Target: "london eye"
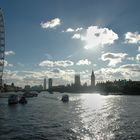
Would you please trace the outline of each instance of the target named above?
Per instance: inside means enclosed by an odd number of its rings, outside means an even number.
[[[3,83],[2,77],[3,77],[4,62],[5,50],[5,36],[4,23],[4,19],[2,10],[0,7],[0,91],[1,91]]]

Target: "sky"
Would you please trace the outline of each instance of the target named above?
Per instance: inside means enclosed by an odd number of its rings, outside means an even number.
[[[33,85],[43,84],[43,78],[53,78],[54,85],[68,84],[74,82],[74,74],[80,74],[82,83],[86,82],[90,85],[90,79],[91,71],[94,70],[96,78],[96,82],[119,79],[125,79],[140,80],[140,17],[139,19],[140,9],[139,9],[140,1],[138,0],[62,0],[0,0],[0,8],[2,8],[4,14],[5,26],[5,58],[4,77],[3,75],[4,82],[9,83],[13,82],[18,86],[23,86],[28,84]]]

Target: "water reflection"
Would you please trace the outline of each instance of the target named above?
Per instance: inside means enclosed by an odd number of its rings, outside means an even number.
[[[75,109],[76,112],[81,112],[78,115],[81,126],[79,129],[76,124],[73,129],[77,134],[79,131],[80,135],[80,139],[100,139],[98,140],[105,139],[111,139],[115,138],[114,131],[113,133],[114,128],[118,127],[111,125],[112,122],[113,124],[118,117],[118,113],[115,109],[115,114],[112,115],[112,104],[109,104],[109,96],[102,96],[98,94],[82,94],[80,98],[80,103],[79,101]]]
[[[83,107],[86,111],[86,109],[90,109],[91,111],[95,110],[93,111],[98,110],[104,105],[105,101],[105,96],[101,96],[100,94],[82,94],[81,97],[81,101],[82,109]]]

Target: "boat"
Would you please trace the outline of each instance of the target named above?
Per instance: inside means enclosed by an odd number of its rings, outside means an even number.
[[[53,94],[53,91],[49,91],[50,94]]]
[[[27,102],[26,98],[24,97],[26,96],[22,96],[19,101],[19,103],[24,104],[28,103]]]
[[[33,92],[25,92],[23,95],[23,96],[28,98],[33,97],[37,97],[39,95],[37,93]]]
[[[17,104],[18,102],[18,96],[14,94],[10,95],[8,99],[8,103],[9,105],[12,104]]]
[[[66,102],[70,101],[69,100],[69,96],[67,95],[63,95],[61,101]]]

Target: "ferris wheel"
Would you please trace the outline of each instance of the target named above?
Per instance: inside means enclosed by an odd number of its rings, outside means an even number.
[[[0,91],[2,87],[2,82],[3,84],[2,79],[3,75],[4,63],[5,49],[5,36],[4,23],[4,19],[2,10],[0,7]]]

